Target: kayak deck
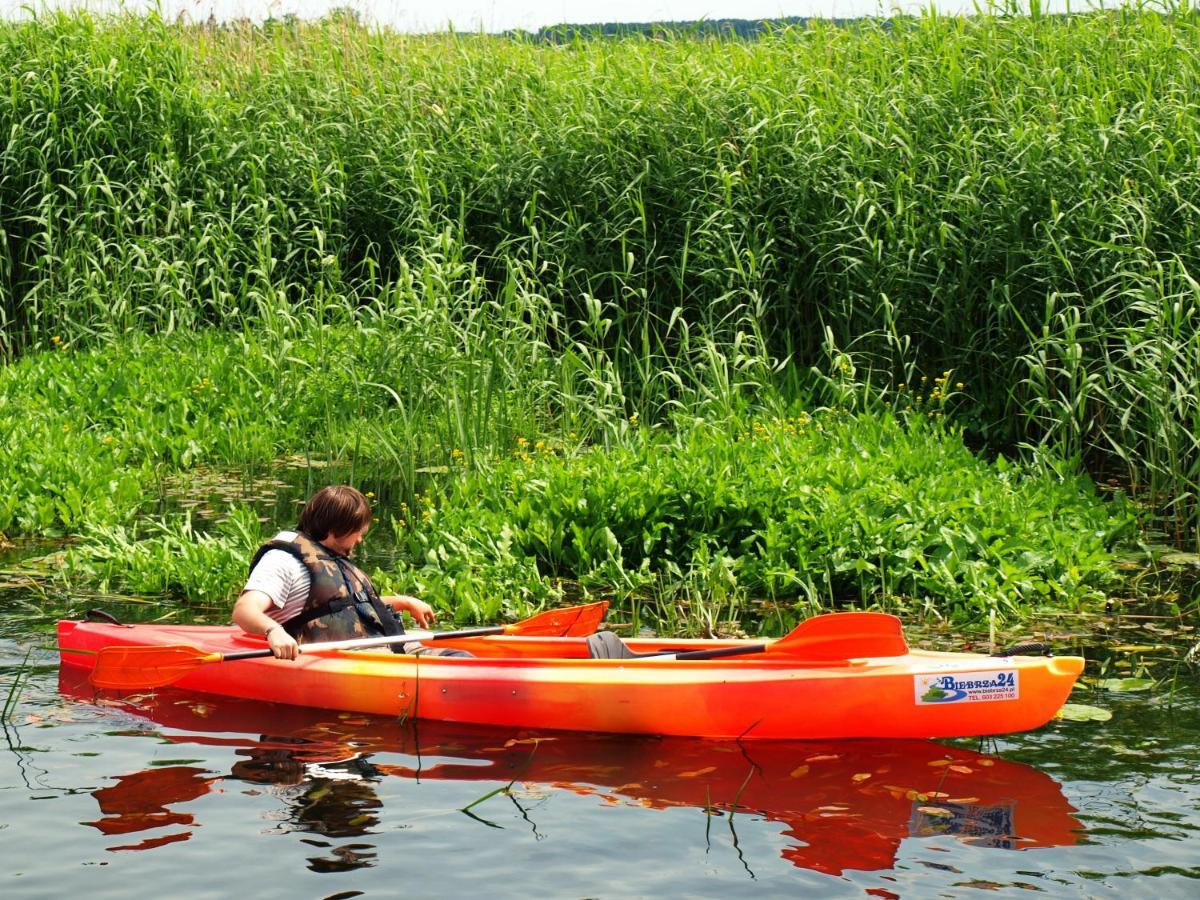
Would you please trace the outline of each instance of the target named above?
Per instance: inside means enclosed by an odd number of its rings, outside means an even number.
[[[721,739],[775,739],[868,737],[923,738],[997,734],[1036,728],[1049,720],[1065,701],[1084,664],[1079,657],[993,657],[915,650],[901,656],[816,661],[762,653],[708,660],[638,659],[589,659],[585,638],[490,636],[437,641],[472,652],[473,658],[405,656],[377,650],[310,652],[291,662],[264,658],[199,665],[176,681],[180,688],[228,696],[313,707],[454,722],[590,731],[691,736]],[[97,652],[106,647],[187,645],[206,652],[225,653],[262,648],[265,642],[229,626],[121,625],[64,621],[58,625],[63,665],[91,669]],[[656,639],[627,641],[633,652],[714,649],[758,642]]]

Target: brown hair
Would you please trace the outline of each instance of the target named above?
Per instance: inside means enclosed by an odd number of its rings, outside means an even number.
[[[318,542],[331,534],[339,536],[360,530],[370,523],[372,516],[370,507],[364,495],[353,487],[347,485],[325,486],[312,496],[300,513],[298,530]]]

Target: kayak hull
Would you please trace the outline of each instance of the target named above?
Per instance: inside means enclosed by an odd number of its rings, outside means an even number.
[[[491,636],[441,642],[476,654],[473,658],[404,656],[385,651],[313,652],[289,662],[266,658],[199,664],[174,682],[180,688],[225,696],[398,717],[516,727],[733,739],[932,738],[1008,733],[1036,728],[1048,721],[1065,701],[1084,664],[1079,657],[988,657],[983,655],[913,651],[903,656],[814,662],[760,654],[691,661],[663,659],[587,659],[584,639]],[[187,645],[203,652],[228,653],[264,647],[263,641],[230,627],[113,624],[65,621],[58,624],[63,666],[91,669],[97,652],[106,647]],[[667,648],[690,650],[738,645],[738,641],[629,641],[639,653]]]
[[[978,851],[1075,845],[1083,828],[1059,786],[1049,775],[1021,763],[938,742],[897,740],[769,741],[747,747],[702,739],[597,734],[427,722],[415,722],[200,694],[171,688],[106,699],[106,711],[117,709],[157,728],[157,739],[170,744],[173,756],[195,757],[218,744],[235,763],[225,778],[187,766],[162,765],[162,759],[93,792],[107,816],[100,824],[124,835],[161,825],[163,808],[195,798],[197,791],[286,785],[300,823],[311,806],[305,800],[320,793],[333,802],[345,788],[345,816],[369,829],[378,825],[361,801],[382,778],[477,784],[476,797],[519,780],[518,793],[569,792],[604,803],[654,810],[685,809],[732,817],[743,811],[781,826],[780,855],[796,866],[833,875],[849,871],[887,871],[913,855],[901,847],[911,839],[960,840]],[[58,684],[63,696],[88,701],[95,692],[84,670],[64,667]],[[312,804],[337,817],[338,802]]]

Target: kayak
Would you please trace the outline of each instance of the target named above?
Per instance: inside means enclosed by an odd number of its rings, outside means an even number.
[[[1070,846],[1079,842],[1082,827],[1058,783],[1046,773],[1010,759],[928,741],[769,741],[746,746],[697,739],[595,734],[399,720],[221,697],[167,688],[105,701],[104,714],[133,715],[155,726],[123,729],[132,743],[149,740],[173,746],[174,761],[157,759],[139,771],[117,770],[111,783],[92,791],[104,817],[87,825],[119,836],[127,849],[132,834],[157,828],[167,816],[189,817],[180,840],[202,824],[189,819],[210,814],[212,808],[192,802],[201,794],[278,788],[283,804],[276,818],[290,820],[294,829],[328,834],[335,822],[341,836],[377,832],[388,778],[406,780],[405,799],[434,782],[477,783],[476,797],[498,786],[518,784],[513,797],[559,792],[595,798],[598,804],[652,810],[700,810],[709,816],[745,813],[783,826],[778,852],[796,867],[836,875],[852,870],[885,871],[895,867],[905,841],[956,839],[978,850]],[[72,667],[60,671],[59,688],[64,696],[87,702],[95,694],[84,670]],[[504,809],[484,800],[471,813],[485,820]],[[193,762],[228,759],[229,769]]]
[[[789,653],[757,652],[700,659],[653,656],[642,658],[590,658],[586,638],[495,634],[438,641],[442,645],[469,651],[473,657],[401,655],[387,649],[323,650],[314,644],[294,662],[261,657],[193,666],[171,680],[181,689],[223,696],[394,717],[541,729],[698,737],[727,740],[877,738],[939,738],[1009,733],[1037,728],[1050,720],[1066,700],[1085,663],[1081,657],[990,656],[907,649],[887,656],[821,655],[819,642],[808,645],[817,659]],[[226,626],[140,625],[63,621],[57,627],[62,666],[89,670],[105,648],[185,646],[214,656],[263,649],[265,640]],[[625,641],[632,653],[737,653],[752,649],[747,641],[654,638]],[[826,620],[878,614],[848,613],[817,617],[801,626]]]

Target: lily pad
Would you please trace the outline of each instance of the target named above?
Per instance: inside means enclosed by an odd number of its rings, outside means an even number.
[[[1078,722],[1085,721],[1109,721],[1112,717],[1112,712],[1098,707],[1082,704],[1075,704],[1067,703],[1058,711],[1057,717],[1067,721],[1074,721]]]
[[[1172,565],[1187,565],[1200,566],[1200,554],[1187,552],[1174,551],[1163,554],[1159,557],[1160,561]]]
[[[1155,681],[1147,678],[1129,677],[1125,678],[1112,678],[1102,679],[1096,682],[1096,686],[1107,691],[1120,692],[1129,692],[1146,691],[1155,686]]]

